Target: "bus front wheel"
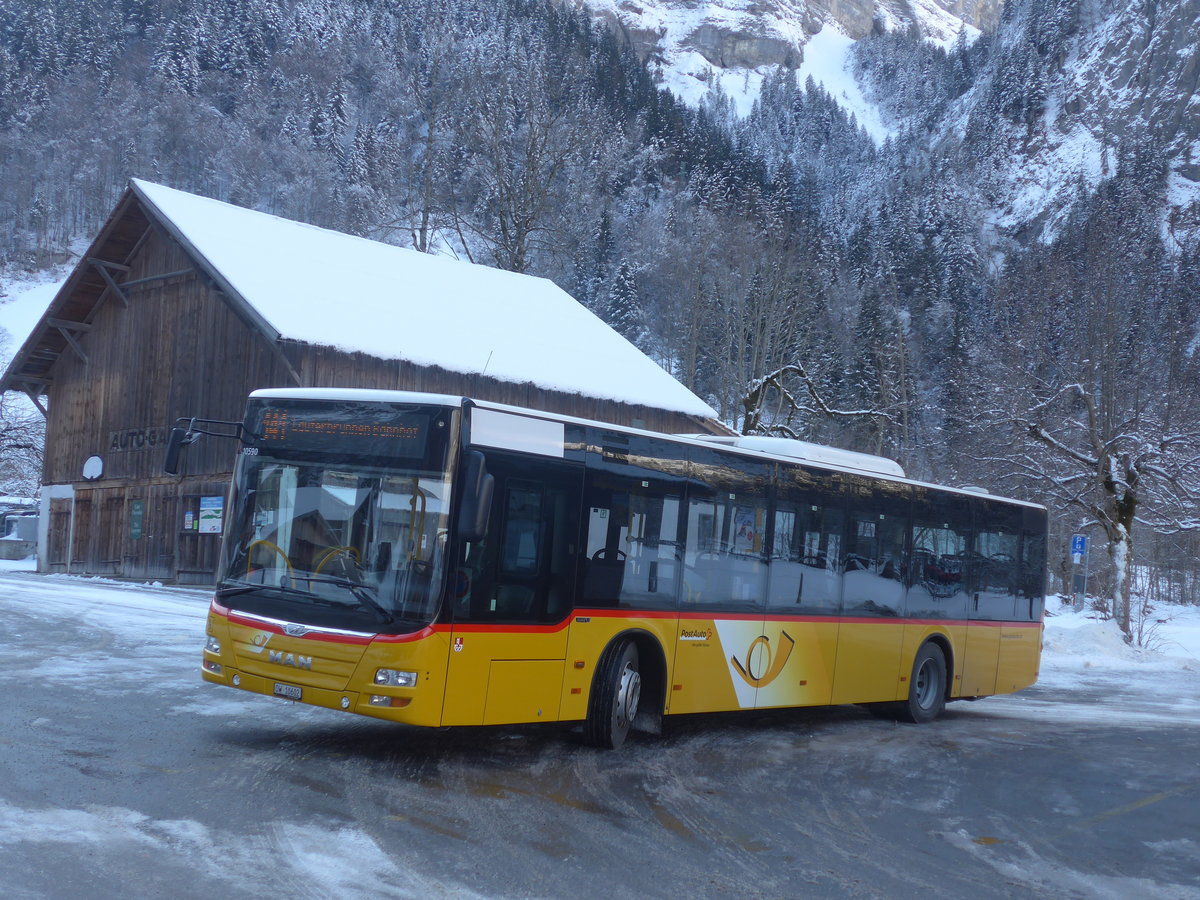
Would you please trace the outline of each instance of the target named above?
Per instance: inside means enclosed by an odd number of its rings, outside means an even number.
[[[585,741],[590,745],[610,749],[617,749],[623,744],[637,715],[641,689],[641,680],[637,648],[633,641],[625,640],[607,648],[598,666],[589,701],[588,713],[584,728]]]
[[[909,684],[909,698],[900,705],[900,717],[906,721],[918,724],[929,722],[937,718],[944,709],[946,696],[947,670],[944,653],[937,644],[930,642],[922,646],[915,657]]]

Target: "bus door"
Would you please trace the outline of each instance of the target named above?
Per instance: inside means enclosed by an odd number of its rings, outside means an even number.
[[[472,725],[548,721],[558,720],[567,638],[580,546],[579,514],[582,467],[555,460],[488,451],[487,470],[496,478],[488,533],[482,541],[460,547],[459,567],[451,574],[448,600],[452,609],[453,625],[442,723]]]
[[[768,627],[765,618],[769,500],[772,466],[695,447],[690,449],[684,566],[670,712],[683,713],[755,708],[760,687],[772,683],[790,656],[791,640],[777,626]]]
[[[1014,619],[1016,606],[1018,561],[1020,550],[1021,510],[1006,504],[980,499],[972,501],[975,517],[975,538],[968,610],[969,620],[966,655],[961,688],[962,696],[982,696],[995,693],[1000,662],[1004,625]]]
[[[970,682],[976,672],[982,675],[995,670],[995,659],[988,646],[974,646],[969,623],[972,584],[974,578],[972,516],[971,506],[963,496],[916,486],[914,492],[905,653],[904,660],[910,664],[921,645],[934,628],[950,638],[952,651],[946,663],[953,674],[950,696],[961,696],[965,679]]]
[[[778,624],[778,645],[771,648],[775,654],[791,654],[790,668],[758,691],[757,707],[823,705],[830,703],[838,641],[841,594],[841,553],[846,512],[828,486],[828,474],[790,465],[782,469],[779,477],[771,538],[766,622]]]
[[[832,703],[837,704],[898,700],[902,686],[906,688],[908,671],[902,672],[903,620],[906,590],[906,548],[911,490],[906,485],[843,474],[844,496],[850,501],[842,567],[843,595]]]
[[[999,560],[994,553],[990,558],[997,568],[1007,570],[1007,582],[1014,594],[1014,621],[1002,625],[996,692],[1016,691],[1035,682],[1039,673],[1044,593],[1045,511],[1026,508],[1022,511],[1022,532],[1018,550],[1012,552],[1013,560],[1009,561],[1007,552],[1001,549]]]

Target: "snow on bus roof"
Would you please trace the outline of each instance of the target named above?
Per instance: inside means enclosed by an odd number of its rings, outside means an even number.
[[[134,191],[177,228],[185,240],[280,337],[388,359],[397,359],[561,391],[716,419],[716,411],[550,280],[422,253],[289,220],[135,179]]]

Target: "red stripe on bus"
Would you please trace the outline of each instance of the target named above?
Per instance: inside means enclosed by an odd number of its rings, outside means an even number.
[[[544,634],[551,634],[567,629],[574,617],[569,617],[558,623],[543,625],[492,624],[484,623],[458,624],[448,624],[433,626],[432,630],[438,633],[472,634],[485,633]]]
[[[499,624],[483,623],[430,625],[412,633],[367,635],[333,634],[319,630],[300,636],[305,639],[364,646],[375,641],[383,643],[404,643],[417,641],[438,634],[553,634],[564,630],[578,618],[620,618],[634,622],[645,619],[691,621],[712,621],[789,622],[864,625],[909,625],[955,627],[979,627],[1042,628],[1041,621],[1020,621],[925,619],[893,617],[853,617],[748,613],[718,614],[690,611],[677,613],[673,611],[638,611],[619,609],[577,609],[572,615],[558,623],[539,625]],[[211,604],[212,611],[234,623],[278,634],[287,634],[281,626],[252,617],[240,615],[235,611],[221,605],[214,599]]]

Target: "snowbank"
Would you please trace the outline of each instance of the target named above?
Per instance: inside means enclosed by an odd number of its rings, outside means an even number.
[[[1103,619],[1091,609],[1078,610],[1055,596],[1048,601],[1043,655],[1044,663],[1066,667],[1086,668],[1153,667],[1200,670],[1200,607],[1184,607],[1166,606],[1155,609],[1150,615],[1145,631],[1145,647],[1127,645],[1115,621]]]

